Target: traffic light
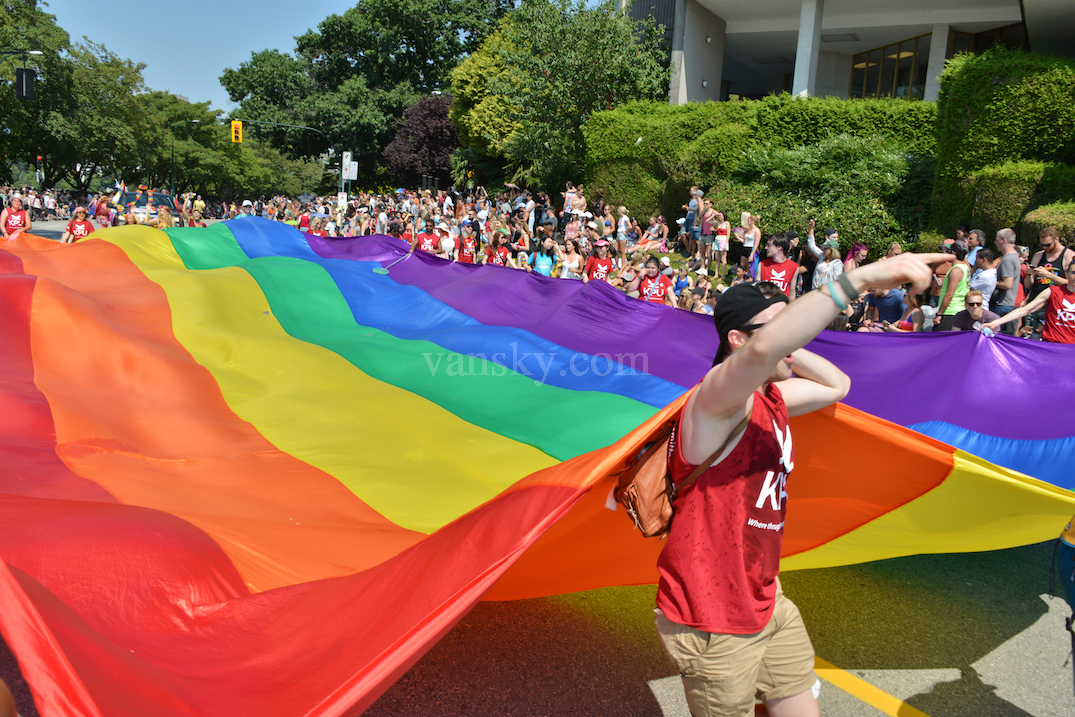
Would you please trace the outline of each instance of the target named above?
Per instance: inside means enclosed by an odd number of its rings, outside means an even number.
[[[18,100],[30,102],[34,101],[35,95],[35,86],[36,74],[33,69],[25,68],[16,68],[16,96]]]
[[[241,143],[243,140],[242,136],[243,130],[242,125],[242,121],[233,120],[231,123],[231,141],[234,143]]]

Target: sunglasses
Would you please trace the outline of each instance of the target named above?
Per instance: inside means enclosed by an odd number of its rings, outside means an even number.
[[[982,302],[966,302],[965,306],[972,307],[979,307],[983,305]]]

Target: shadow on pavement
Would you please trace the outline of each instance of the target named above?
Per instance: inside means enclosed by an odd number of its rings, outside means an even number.
[[[929,715],[988,715],[1021,716],[1029,714],[995,694],[996,686],[985,684],[972,665],[1032,625],[1049,610],[1040,597],[1049,590],[1052,542],[995,552],[915,556],[847,567],[786,573],[781,578],[786,592],[800,608],[818,654],[845,670],[903,670],[957,668],[962,674],[958,681],[937,683],[930,692],[913,696],[905,701]],[[1060,632],[1055,639],[1065,641],[1069,636]]]
[[[469,716],[504,714],[525,717],[532,715],[613,715],[659,717],[662,712],[647,682],[675,674],[660,645],[653,625],[654,586],[627,588],[612,588],[570,595],[520,601],[481,603],[363,715],[367,717],[393,717],[406,714]]]

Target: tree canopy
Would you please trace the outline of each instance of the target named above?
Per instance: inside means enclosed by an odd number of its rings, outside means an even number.
[[[584,140],[582,128],[594,112],[611,109],[631,100],[658,99],[666,96],[670,73],[661,44],[662,30],[649,20],[639,25],[610,0],[591,7],[583,0],[523,0],[522,5],[508,16],[499,31],[488,38],[482,48],[456,69],[452,76],[455,101],[451,115],[460,128],[464,147],[460,152],[495,153],[505,158],[512,181],[549,186],[584,173]]]
[[[10,181],[13,163],[34,167],[38,155],[42,156],[43,187],[67,186],[84,191],[95,182],[110,188],[114,179],[163,187],[170,185],[174,149],[177,188],[230,197],[241,191],[263,194],[282,192],[294,194],[320,186],[323,168],[319,162],[303,162],[285,157],[277,150],[254,141],[232,144],[221,121],[221,112],[210,110],[207,103],[190,103],[170,93],[146,90],[141,73],[144,66],[116,56],[102,45],[86,40],[72,45],[69,36],[36,0],[4,0],[4,11],[0,16],[0,47],[41,51],[43,55],[11,58],[0,66],[0,112],[4,118],[4,131],[0,133],[0,181]],[[38,74],[34,102],[17,101],[13,90],[14,68],[21,66],[33,68]],[[294,79],[283,73],[277,79]]]
[[[330,15],[314,29],[296,38],[295,55],[272,50],[259,51],[236,69],[225,69],[221,81],[233,102],[240,103],[234,117],[318,127],[330,138],[328,142],[318,135],[301,129],[251,127],[254,132],[290,157],[312,156],[326,151],[332,146],[352,151],[357,161],[369,168],[383,162],[382,152],[395,135],[404,111],[425,96],[448,87],[450,73],[463,55],[478,48],[514,0],[359,0],[358,4],[341,14]]]

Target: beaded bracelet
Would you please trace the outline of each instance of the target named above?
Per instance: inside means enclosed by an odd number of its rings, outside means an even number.
[[[831,282],[827,285],[829,289],[828,293],[836,304],[838,308],[841,312],[847,309],[848,305],[841,300],[837,295],[834,284],[834,282]]]
[[[859,296],[859,292],[855,290],[855,288],[846,274],[840,274],[837,279],[847,299],[848,303],[852,303],[858,300]]]

